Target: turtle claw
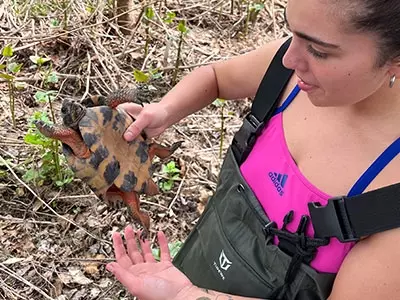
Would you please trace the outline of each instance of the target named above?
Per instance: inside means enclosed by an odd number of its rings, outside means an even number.
[[[140,236],[140,240],[143,242],[145,242],[148,236],[148,230],[145,228],[141,231]]]

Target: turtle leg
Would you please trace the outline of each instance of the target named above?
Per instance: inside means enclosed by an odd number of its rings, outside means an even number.
[[[157,143],[151,143],[149,146],[149,157],[151,161],[154,157],[154,155],[155,155],[162,159],[166,158],[173,154],[181,145],[183,142],[184,141],[181,141],[174,143],[172,146],[168,147],[163,146]]]
[[[150,218],[148,214],[140,209],[140,202],[139,197],[137,193],[132,191],[130,192],[123,192],[119,190],[115,185],[111,189],[111,193],[117,193],[121,196],[123,201],[130,211],[131,214],[133,218],[137,221],[143,226],[143,230],[141,234],[141,239],[143,240],[147,238],[149,232],[150,224]],[[109,193],[107,190],[107,194]]]
[[[62,126],[56,125],[51,125],[47,124],[40,120],[39,120],[34,123],[39,131],[45,136],[54,139],[58,140],[67,145],[71,148],[75,156],[82,158],[86,158],[90,157],[90,151],[88,147],[87,147],[79,133],[70,128]]]
[[[121,200],[122,196],[121,191],[113,184],[107,191],[107,192],[100,197],[107,205],[114,209],[118,209],[122,208],[121,203],[123,203],[122,198]]]

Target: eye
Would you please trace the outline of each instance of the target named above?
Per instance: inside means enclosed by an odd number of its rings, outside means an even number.
[[[64,107],[61,108],[61,113],[66,114],[67,113],[67,109]]]
[[[320,59],[324,59],[328,58],[328,54],[323,52],[321,52],[313,48],[312,45],[308,45],[307,47],[307,51],[316,58]]]

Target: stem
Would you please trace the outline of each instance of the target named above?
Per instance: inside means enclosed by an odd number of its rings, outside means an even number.
[[[222,156],[223,147],[224,133],[224,104],[221,108],[221,120],[220,137],[220,146],[219,157],[221,160]]]
[[[64,26],[63,26],[65,31],[67,30],[68,24],[67,18],[68,18],[67,8],[68,6],[67,1],[63,1],[62,5],[63,7],[64,13],[63,11],[64,15]]]
[[[149,27],[147,24],[145,31],[146,35],[146,39],[144,49],[144,57],[146,58],[148,54],[148,49],[150,37],[149,34]]]
[[[231,0],[231,12],[230,12],[233,16],[234,10],[234,0]]]
[[[248,28],[250,16],[249,2],[247,2],[246,10],[247,12],[246,20],[245,25],[245,35],[247,38],[248,32]]]
[[[14,90],[14,85],[12,80],[9,80],[8,83],[9,90],[10,108],[12,119],[13,126],[14,128],[16,127],[15,112],[15,107]]]
[[[54,140],[52,146],[52,153],[55,164],[56,172],[56,176],[58,180],[62,180],[61,179],[60,163],[58,150],[59,148],[59,144],[57,140]],[[49,106],[53,123],[55,123],[55,117],[51,99],[49,96]]]
[[[174,85],[175,85],[177,78],[177,76],[179,68],[180,57],[181,53],[181,49],[183,42],[183,34],[181,31],[180,38],[178,46],[177,58],[175,63],[175,67],[173,75],[173,78],[171,84]]]
[[[55,165],[56,171],[56,176],[57,180],[61,180],[62,179],[61,172],[59,156],[58,150],[59,148],[59,144],[57,140],[54,140],[52,144],[52,153]]]

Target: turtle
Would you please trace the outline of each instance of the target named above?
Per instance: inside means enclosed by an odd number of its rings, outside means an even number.
[[[133,218],[143,226],[141,236],[143,240],[147,238],[150,226],[150,218],[148,214],[140,209],[139,195],[144,194],[150,196],[159,194],[159,188],[152,178],[154,167],[152,161],[155,155],[163,160],[173,154],[181,145],[183,141],[174,142],[169,148],[158,143],[149,141],[144,132],[132,141],[128,142],[123,138],[123,134],[127,128],[134,120],[127,112],[118,106],[122,102],[135,102],[137,91],[130,89],[113,91],[107,96],[94,96],[87,98],[80,102],[67,99],[62,102],[61,112],[62,124],[49,124],[39,120],[35,122],[37,129],[45,136],[62,141],[63,151],[69,165],[77,177],[83,180],[101,200],[105,200],[108,204],[113,203],[112,197],[118,195],[129,209]]]

